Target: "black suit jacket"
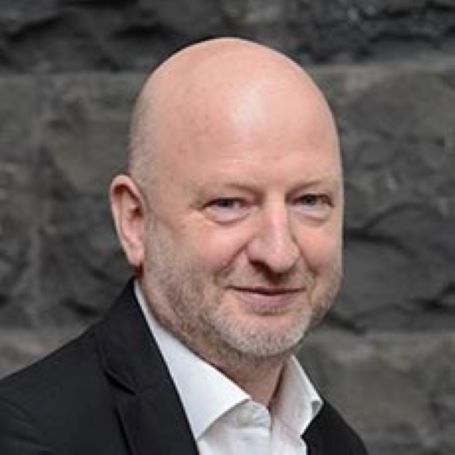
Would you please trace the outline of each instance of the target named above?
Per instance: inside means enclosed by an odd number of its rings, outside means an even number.
[[[132,283],[129,283],[105,318],[80,337],[36,364],[0,382],[0,455],[184,455],[198,454],[184,410],[165,363],[149,330],[134,296]],[[304,436],[309,448],[309,455],[366,455],[363,444],[332,407],[327,402]]]

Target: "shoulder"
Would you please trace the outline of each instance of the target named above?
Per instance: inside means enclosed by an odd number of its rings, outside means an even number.
[[[11,375],[0,381],[0,399],[6,397],[11,401],[33,406],[38,405],[44,400],[48,405],[55,401],[56,396],[64,394],[67,388],[76,391],[80,387],[81,383],[87,375],[93,375],[93,365],[97,363],[95,350],[91,332],[89,331],[38,362]]]
[[[0,381],[0,399],[7,397],[11,401],[28,407],[37,406],[45,403],[47,408],[54,406],[65,406],[67,400],[71,402],[76,401],[81,394],[86,396],[99,391],[105,381],[105,377],[100,356],[100,348],[99,341],[108,338],[116,338],[118,334],[118,328],[125,324],[129,325],[132,318],[128,314],[133,306],[132,283],[128,283],[124,290],[116,301],[100,321],[81,335],[41,360],[22,370]],[[130,328],[123,328],[122,336]]]
[[[86,437],[90,437],[91,433],[97,430],[97,423],[105,418],[101,413],[106,413],[105,403],[110,401],[109,391],[100,370],[95,344],[91,330],[42,360],[0,381],[0,453],[7,455],[35,453],[52,454],[51,447],[58,453],[60,448],[72,443],[68,438],[70,428],[80,428]]]

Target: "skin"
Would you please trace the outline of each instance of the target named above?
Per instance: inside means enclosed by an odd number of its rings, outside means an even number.
[[[247,41],[226,38],[213,40],[184,49],[163,63],[148,79],[138,99],[132,122],[132,150],[129,175],[119,175],[113,180],[110,190],[111,204],[118,236],[156,318],[195,352],[227,375],[259,402],[269,405],[278,384],[284,361],[295,351],[308,329],[321,319],[330,306],[338,289],[341,272],[343,193],[338,137],[330,110],[322,94],[307,74],[293,62],[275,51]]]

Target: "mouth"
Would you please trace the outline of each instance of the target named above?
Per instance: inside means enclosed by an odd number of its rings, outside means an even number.
[[[294,306],[296,300],[305,292],[305,288],[275,288],[258,286],[260,287],[244,287],[232,286],[230,288],[238,299],[249,308],[253,311],[260,314],[273,314],[285,312]]]
[[[236,291],[241,292],[252,294],[258,294],[268,296],[292,294],[303,291],[303,288],[282,288],[260,287],[244,287],[232,286],[231,288]]]

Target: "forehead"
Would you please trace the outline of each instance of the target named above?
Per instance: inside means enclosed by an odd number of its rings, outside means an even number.
[[[230,76],[216,71],[209,74],[210,78],[189,78],[176,85],[172,92],[161,93],[161,108],[155,111],[154,145],[159,159],[155,164],[175,180],[213,179],[224,178],[228,176],[253,180],[275,174],[289,177],[294,174],[299,174],[307,179],[314,179],[324,175],[336,175],[340,173],[337,132],[330,111],[323,97],[312,83],[293,70],[276,72],[272,70],[260,68],[253,77],[248,78],[236,71]]]
[[[167,184],[171,182],[174,189],[180,188],[190,191],[195,188],[215,190],[221,188],[253,189],[259,191],[267,191],[274,188],[287,192],[303,186],[324,185],[336,186],[341,184],[341,166],[338,154],[338,146],[331,135],[318,135],[321,137],[308,137],[304,135],[279,134],[271,130],[269,135],[251,131],[241,136],[235,129],[230,135],[230,131],[224,131],[219,134],[203,134],[196,140],[190,140],[180,147],[179,153],[169,153],[161,168],[163,181]]]

